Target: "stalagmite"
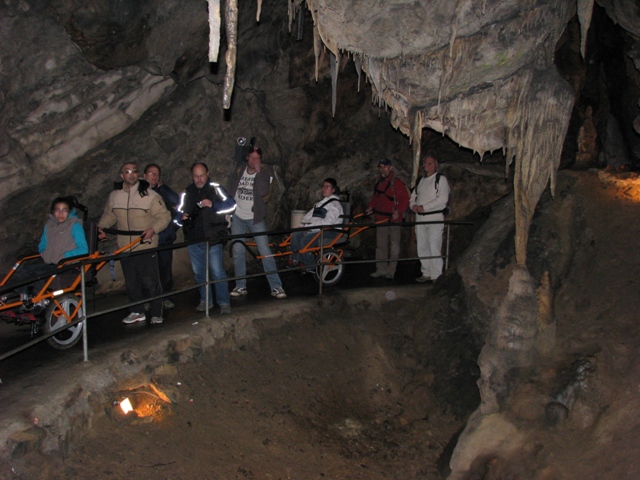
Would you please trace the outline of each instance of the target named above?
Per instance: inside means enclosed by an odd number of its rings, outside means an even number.
[[[220,5],[219,0],[208,0],[209,24],[210,33],[209,36],[209,62],[217,62],[218,60],[220,37],[220,28],[221,24],[220,13]]]
[[[223,109],[229,109],[231,105],[231,101],[235,80],[236,57],[237,51],[237,35],[238,9],[237,0],[228,0],[225,13],[225,23],[228,43],[227,50],[225,57],[227,69],[226,71],[223,94]]]

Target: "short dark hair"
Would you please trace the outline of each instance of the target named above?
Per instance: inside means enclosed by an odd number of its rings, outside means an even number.
[[[201,162],[194,162],[191,167],[190,169],[191,173],[193,173],[193,169],[197,166],[199,165],[205,168],[206,173],[210,173],[209,172],[208,166],[205,163]]]
[[[51,204],[50,211],[53,212],[56,204],[62,203],[66,204],[70,211],[73,208],[75,203],[71,198],[67,197],[56,197],[52,202]]]
[[[155,163],[151,163],[151,164],[146,165],[143,171],[144,175],[145,174],[147,173],[149,169],[154,167],[158,169],[159,174],[161,174],[161,169],[159,165]]]
[[[339,188],[337,182],[337,181],[333,178],[330,177],[323,180],[323,184],[325,183],[329,183],[333,187],[336,194],[339,194]]]

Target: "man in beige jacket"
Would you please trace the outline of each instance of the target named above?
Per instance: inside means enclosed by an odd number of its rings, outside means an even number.
[[[121,167],[120,176],[122,180],[110,194],[102,216],[98,223],[99,237],[102,240],[106,239],[106,233],[102,230],[115,225],[118,231],[117,242],[120,249],[141,236],[142,241],[131,248],[132,252],[158,247],[158,233],[165,229],[171,220],[171,215],[164,203],[162,197],[151,189],[146,181],[139,179],[139,172],[136,163],[128,162]],[[162,295],[156,251],[141,255],[134,255],[120,260],[125,280],[126,291],[130,302],[141,302],[148,298]],[[131,307],[129,315],[123,319],[123,323],[128,324],[146,321],[143,303]],[[150,301],[149,311],[151,324],[159,324],[163,322],[163,306],[161,300]]]

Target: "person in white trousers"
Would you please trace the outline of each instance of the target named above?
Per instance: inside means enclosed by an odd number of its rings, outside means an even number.
[[[438,162],[433,156],[427,155],[423,161],[425,175],[418,180],[410,198],[410,208],[416,215],[416,222],[442,222],[444,218],[444,211],[448,204],[450,189],[447,178],[437,172]],[[434,281],[442,274],[443,268],[442,250],[443,223],[415,224],[418,255],[421,259],[421,276],[415,280],[420,283],[430,283]],[[421,258],[423,257],[436,257],[434,258]]]

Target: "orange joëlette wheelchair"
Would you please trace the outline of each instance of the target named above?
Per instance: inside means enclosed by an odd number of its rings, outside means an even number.
[[[107,255],[97,250],[97,230],[94,222],[87,222],[86,208],[81,205],[74,205],[84,212],[84,227],[89,247],[90,254],[64,259],[56,266],[51,266],[49,272],[34,276],[24,281],[12,282],[15,274],[34,260],[39,259],[41,255],[29,255],[18,260],[13,267],[0,282],[0,318],[8,323],[30,326],[32,338],[42,331],[48,334],[79,320],[81,321],[46,339],[50,346],[60,350],[71,348],[78,342],[81,337],[86,310],[83,303],[80,285],[82,277],[79,262],[88,259],[98,259]],[[95,274],[109,261],[105,261],[84,265],[85,277],[85,285],[93,285]],[[133,247],[141,241],[141,236],[132,242],[109,255],[116,255]],[[106,229],[106,233],[118,233],[117,230]],[[139,232],[127,232],[133,234]]]
[[[344,249],[352,238],[371,227],[371,224],[363,224],[362,221],[367,218],[364,214],[350,215],[350,206],[348,202],[341,202],[343,209],[343,226],[327,229],[339,233],[336,237],[326,242],[322,247],[313,243],[322,236],[322,230],[312,237],[305,246],[297,252],[302,253],[312,253],[316,259],[314,265],[301,266],[302,270],[312,273],[315,280],[325,286],[332,286],[338,283],[344,272],[343,258],[345,253]],[[291,248],[291,242],[292,234],[287,234],[280,243],[269,243],[273,259],[280,260],[285,260],[295,253]],[[260,260],[265,257],[256,252],[257,244],[253,241],[245,242],[241,240],[234,240],[231,245],[240,242],[253,257]],[[388,220],[384,220],[375,223],[380,224],[388,222]]]

